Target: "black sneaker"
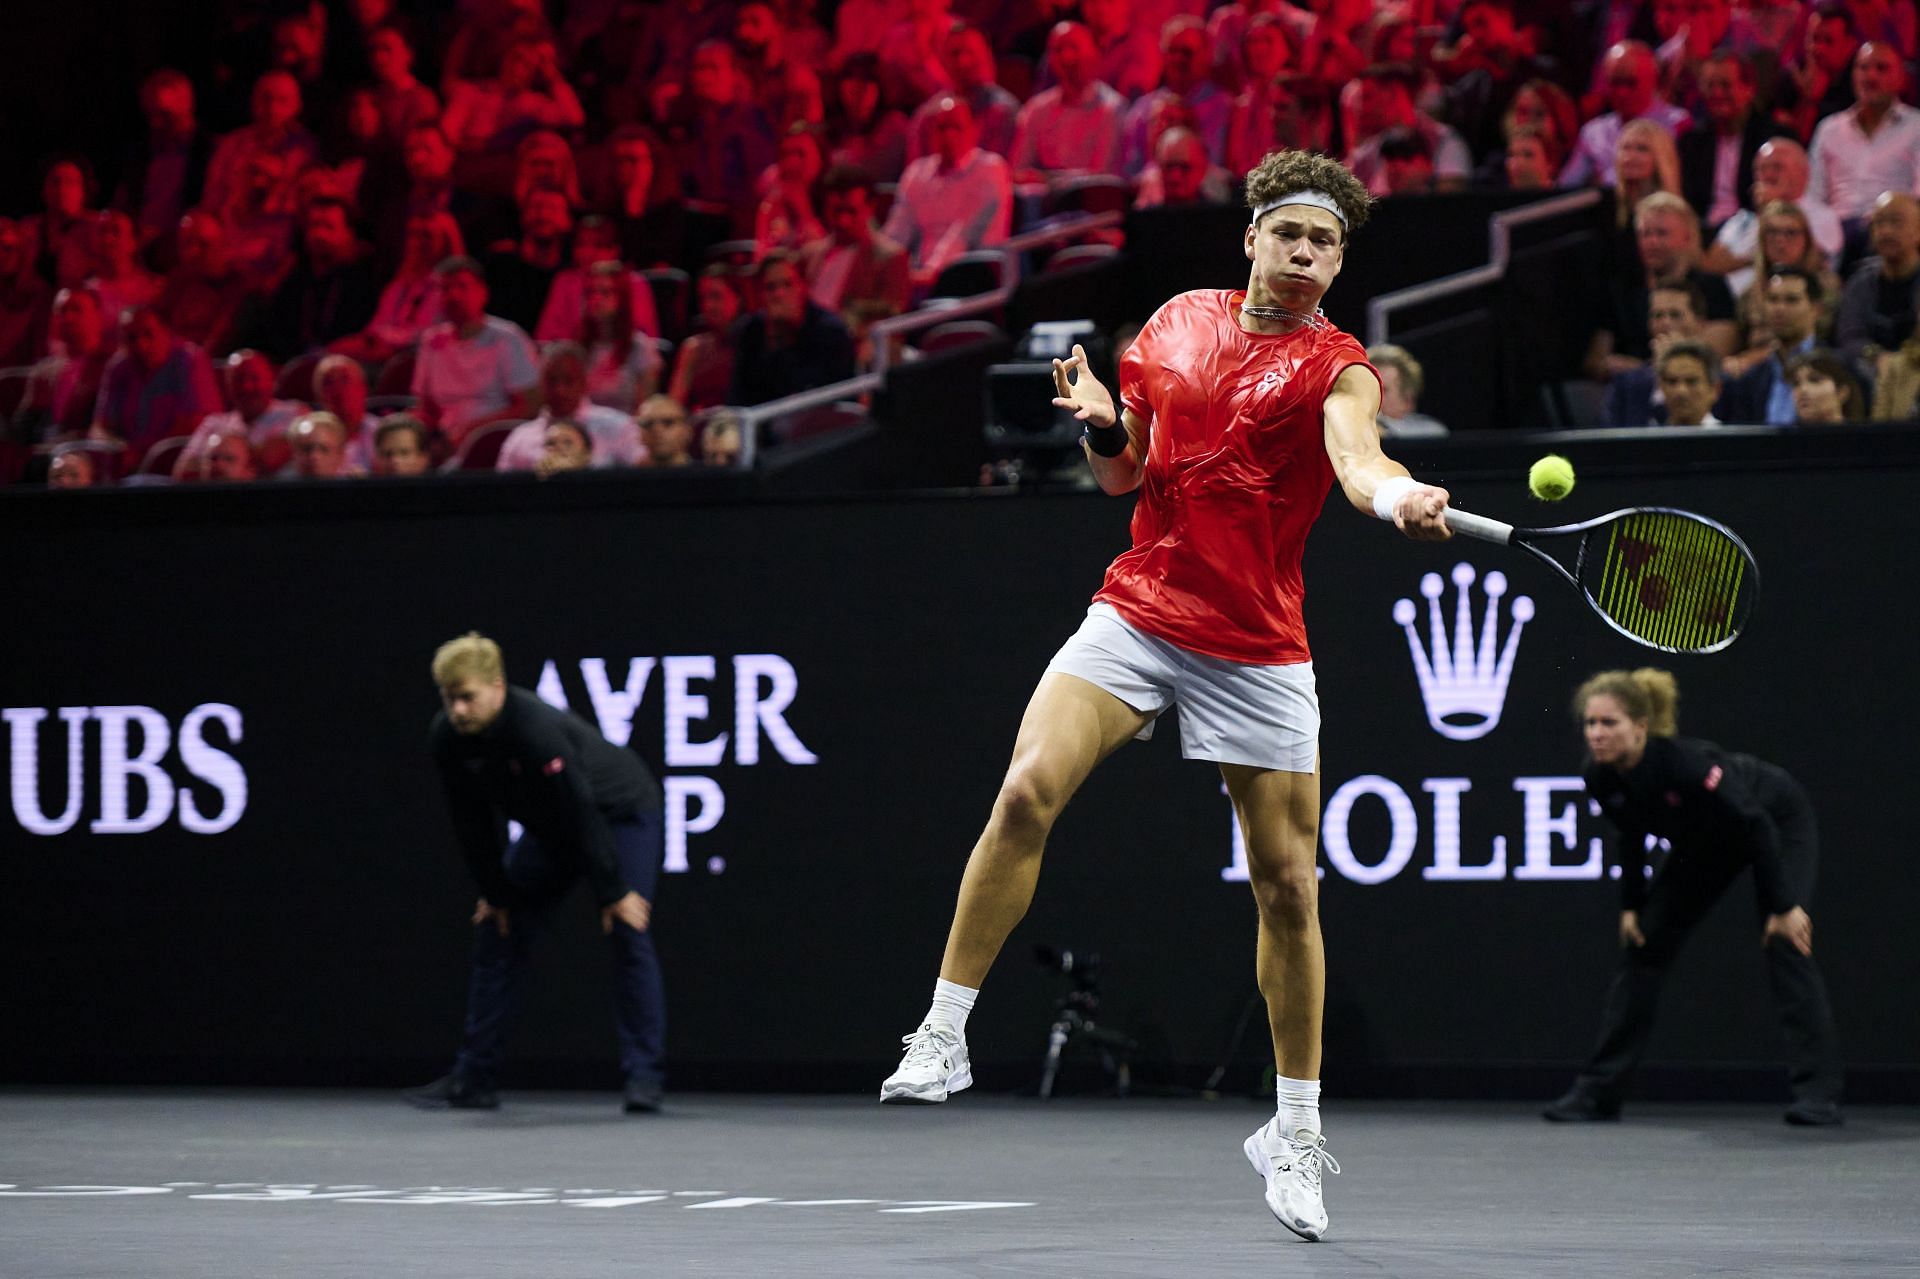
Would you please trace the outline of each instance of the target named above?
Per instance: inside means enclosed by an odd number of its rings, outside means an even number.
[[[1844,1121],[1839,1105],[1835,1101],[1801,1100],[1795,1102],[1788,1108],[1783,1117],[1788,1125],[1816,1127],[1841,1125]]]
[[[631,1078],[626,1082],[623,1092],[623,1110],[630,1114],[651,1114],[661,1111],[663,1096],[663,1089],[660,1081],[640,1078]]]
[[[1613,1097],[1605,1097],[1576,1086],[1542,1111],[1543,1118],[1555,1122],[1583,1122],[1616,1121],[1620,1118],[1621,1108],[1619,1100]]]
[[[423,1087],[402,1092],[403,1100],[417,1108],[430,1110],[451,1109],[493,1110],[499,1108],[499,1099],[491,1087],[480,1085],[462,1076],[449,1074]]]

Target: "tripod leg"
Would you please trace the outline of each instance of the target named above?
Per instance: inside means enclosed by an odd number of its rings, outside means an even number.
[[[1041,1099],[1047,1099],[1051,1097],[1062,1054],[1071,1032],[1071,1022],[1063,1017],[1051,1026],[1038,1094]]]

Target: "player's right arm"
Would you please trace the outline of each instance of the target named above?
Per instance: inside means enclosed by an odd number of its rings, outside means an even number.
[[[1117,407],[1110,392],[1091,374],[1083,346],[1075,343],[1070,359],[1053,359],[1053,371],[1057,395],[1052,402],[1057,407],[1072,410],[1076,419],[1085,423],[1091,433],[1119,428],[1125,431],[1127,444],[1117,455],[1106,456],[1093,449],[1088,441],[1081,442],[1098,485],[1110,496],[1134,491],[1142,480],[1151,424],[1129,409]]]

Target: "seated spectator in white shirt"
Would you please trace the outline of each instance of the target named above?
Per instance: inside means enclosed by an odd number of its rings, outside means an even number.
[[[1754,280],[1754,263],[1759,250],[1760,210],[1777,200],[1796,204],[1807,219],[1814,241],[1832,266],[1837,264],[1844,244],[1844,231],[1835,212],[1807,194],[1809,167],[1807,154],[1796,140],[1776,137],[1763,144],[1755,154],[1751,190],[1752,208],[1738,209],[1721,227],[1702,263],[1704,269],[1726,275],[1729,287],[1737,296],[1745,293]]]
[[[1424,370],[1419,361],[1405,348],[1390,343],[1379,343],[1368,349],[1366,355],[1379,373],[1381,384],[1381,400],[1378,419],[1382,435],[1388,437],[1439,437],[1449,434],[1446,426],[1431,416],[1418,412],[1417,401],[1424,388]]]
[[[677,400],[665,395],[654,395],[642,404],[637,419],[646,453],[646,465],[653,467],[673,467],[689,465],[695,460],[692,453],[694,431],[688,411]]]
[[[1007,161],[978,147],[971,111],[963,100],[948,96],[934,116],[934,152],[910,164],[903,175],[885,229],[886,235],[913,254],[915,281],[930,285],[944,266],[966,251],[1003,242],[1009,234],[1012,212],[1012,190]]]
[[[1030,98],[1017,117],[1014,148],[1008,159],[1022,183],[1087,174],[1117,174],[1120,170],[1120,140],[1126,101],[1116,90],[1095,78],[1094,38],[1085,26],[1074,22],[1057,23],[1048,36],[1047,61],[1058,82]]]
[[[429,434],[424,424],[410,414],[394,414],[382,420],[375,432],[373,475],[393,477],[416,477],[428,474],[431,467]]]
[[[339,419],[327,412],[311,412],[296,419],[288,433],[292,461],[282,477],[298,479],[323,479],[356,478],[363,474],[346,458],[347,430]]]
[[[270,473],[284,465],[288,457],[287,429],[308,407],[302,402],[276,398],[276,369],[266,354],[245,348],[232,354],[226,361],[226,390],[231,409],[207,415],[196,429],[176,461],[173,474],[180,479],[195,474],[215,434],[236,429],[244,432],[263,470]]]
[[[984,32],[976,26],[956,24],[946,37],[942,56],[953,81],[952,96],[964,98],[972,109],[979,132],[978,146],[1003,156],[1011,154],[1021,101],[997,82],[993,49]],[[917,159],[929,152],[933,114],[944,93],[935,93],[916,109],[909,122],[907,160]]]
[[[1198,134],[1184,127],[1174,127],[1162,133],[1154,149],[1154,159],[1141,174],[1134,203],[1135,208],[1231,203],[1233,194],[1233,178],[1226,170],[1210,162],[1203,140]]]
[[[538,416],[509,431],[495,463],[499,471],[537,470],[548,425],[558,421],[574,422],[587,433],[592,445],[592,464],[597,467],[633,466],[644,462],[639,429],[629,414],[594,403],[586,398],[587,353],[578,343],[564,342],[555,345],[546,355],[540,372],[544,406]]]
[[[488,296],[484,268],[472,258],[460,257],[443,262],[438,269],[445,321],[428,329],[422,338],[411,384],[421,418],[456,448],[473,428],[492,419],[530,416],[540,372],[533,343],[519,326],[485,313]]]
[[[1429,143],[1436,189],[1454,190],[1464,186],[1472,171],[1472,158],[1463,140],[1452,129],[1417,110],[1414,97],[1416,77],[1408,65],[1388,63],[1368,67],[1352,84],[1354,143],[1348,151],[1347,165],[1373,196],[1389,194],[1385,162],[1380,152],[1383,136],[1393,128],[1408,128],[1418,133]]]
[[[1898,100],[1905,83],[1905,70],[1896,50],[1886,43],[1871,42],[1861,45],[1852,65],[1856,105],[1821,121],[1814,130],[1809,151],[1810,169],[1809,192],[1851,226],[1863,225],[1877,198],[1884,192],[1920,192],[1920,111]]]
[[[1167,21],[1161,31],[1162,73],[1160,85],[1134,102],[1122,121],[1121,173],[1136,176],[1153,157],[1148,125],[1155,104],[1176,99],[1192,109],[1195,125],[1210,158],[1217,159],[1225,154],[1227,129],[1233,106],[1232,98],[1208,79],[1211,57],[1204,23],[1197,17],[1183,13]]]
[[[1613,185],[1615,157],[1619,135],[1629,121],[1650,117],[1676,136],[1691,121],[1687,111],[1657,96],[1658,67],[1652,51],[1641,41],[1629,40],[1612,45],[1601,62],[1601,76],[1610,110],[1582,125],[1560,180],[1560,186]]]

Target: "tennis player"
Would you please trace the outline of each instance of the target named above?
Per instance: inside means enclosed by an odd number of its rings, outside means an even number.
[[[1842,1070],[1826,988],[1812,957],[1812,922],[1807,912],[1817,864],[1817,828],[1812,804],[1796,780],[1776,765],[1700,740],[1676,736],[1678,687],[1668,671],[1645,669],[1601,672],[1582,685],[1573,701],[1589,750],[1585,785],[1606,820],[1617,829],[1622,905],[1619,927],[1622,960],[1608,996],[1598,1045],[1570,1091],[1544,1112],[1546,1119],[1565,1122],[1616,1119],[1624,1083],[1646,1047],[1665,973],[1692,930],[1743,869],[1752,866],[1772,995],[1790,1048],[1789,1080],[1794,1099],[1784,1118],[1795,1125],[1822,1126],[1841,1123]],[[1650,884],[1644,868],[1648,835],[1667,839],[1671,853]]]
[[[1089,371],[1083,349],[1054,364],[1058,405],[1085,421],[1085,449],[1097,481],[1111,495],[1139,490],[1130,547],[1113,562],[1082,626],[1050,662],[1021,721],[1010,768],[964,874],[931,1008],[881,1092],[882,1102],[938,1103],[972,1082],[964,1025],[988,969],[1031,901],[1049,829],[1093,768],[1128,739],[1148,737],[1159,714],[1177,705],[1184,756],[1218,762],[1244,833],[1258,917],[1257,976],[1268,1007],[1279,1078],[1277,1115],[1243,1144],[1266,1183],[1266,1203],[1285,1226],[1311,1240],[1326,1230],[1321,1169],[1339,1170],[1325,1150],[1318,1107],[1325,963],[1317,914],[1318,704],[1302,613],[1301,557],[1307,533],[1336,479],[1352,505],[1422,539],[1444,539],[1445,490],[1417,483],[1379,447],[1380,384],[1359,343],[1326,321],[1318,305],[1341,268],[1350,237],[1368,216],[1369,196],[1347,169],[1325,156],[1289,150],[1268,155],[1248,176],[1244,252],[1252,265],[1245,291],[1192,291],[1157,310],[1120,363],[1120,407]]]

